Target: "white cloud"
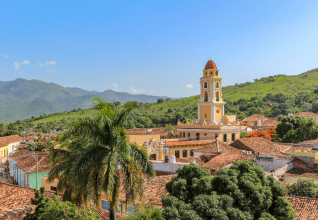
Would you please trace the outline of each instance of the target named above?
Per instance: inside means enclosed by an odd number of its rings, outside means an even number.
[[[16,62],[13,64],[15,65],[15,69],[20,69],[20,65]]]
[[[31,62],[27,60],[24,60],[24,62],[23,60],[21,64],[26,65],[27,65]]]
[[[51,72],[54,73],[58,71],[54,70],[45,70],[48,72]]]
[[[38,64],[41,68],[42,67],[45,65],[51,66],[52,65],[56,65],[56,61],[47,61],[43,62],[39,62]]]
[[[118,89],[118,85],[115,83],[113,83],[111,87],[114,91],[117,91]]]
[[[131,91],[135,93],[145,92],[145,89],[138,89],[140,88],[136,89],[132,88],[134,87],[130,87]]]
[[[0,56],[3,56],[4,58],[8,58],[10,57],[6,54],[0,54]]]
[[[155,93],[157,91],[155,90],[151,91],[149,92],[151,93]]]
[[[194,87],[193,86],[192,84],[187,84],[186,87],[190,89]]]

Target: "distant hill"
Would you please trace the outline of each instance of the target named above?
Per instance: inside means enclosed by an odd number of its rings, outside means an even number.
[[[256,82],[249,82],[238,84],[231,86],[227,86],[222,88],[223,94],[223,99],[230,101],[236,101],[242,98],[249,99],[254,96],[256,96],[260,98],[265,97],[267,93],[277,94],[278,93],[284,93],[284,94],[292,97],[299,93],[307,92],[311,92],[318,88],[318,68],[311,70],[294,76],[280,75],[266,77],[259,79],[255,79],[256,73],[253,77]],[[226,81],[226,77],[223,77],[223,80]]]
[[[0,81],[0,123],[6,123],[26,118],[43,114],[53,113],[59,111],[70,110],[80,108],[88,108],[92,107],[92,101],[93,97],[99,97],[107,101],[111,102],[114,100],[122,102],[132,101],[145,102],[155,102],[160,98],[168,98],[166,97],[154,96],[141,94],[137,95],[109,90],[102,92],[88,91],[78,88],[66,88],[54,83],[48,83],[37,80],[27,80],[19,78],[13,81],[5,81],[7,82]],[[47,105],[43,104],[45,100]],[[37,109],[33,107],[37,105]]]

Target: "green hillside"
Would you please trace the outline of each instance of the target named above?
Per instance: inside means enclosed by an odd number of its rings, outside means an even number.
[[[317,68],[298,75],[292,76],[281,75],[271,76],[255,80],[257,82],[248,82],[231,86],[227,86],[223,88],[223,98],[229,101],[236,101],[240,99],[249,99],[252,97],[256,96],[261,98],[266,96],[266,94],[271,93],[273,94],[282,93],[292,98],[297,94],[302,93],[313,92],[318,86],[318,68]]]
[[[1,123],[10,123],[8,122],[24,119],[30,118],[35,115],[50,114],[50,113],[64,111],[60,107],[54,104],[49,102],[42,98],[36,98],[35,100],[28,102],[22,102],[16,103],[6,107],[1,108],[0,111],[0,119]]]

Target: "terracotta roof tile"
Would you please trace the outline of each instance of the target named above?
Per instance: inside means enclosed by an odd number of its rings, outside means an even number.
[[[297,151],[299,152],[308,151],[312,149],[312,146],[296,146],[288,145],[290,146],[281,152],[288,155],[289,155],[293,152]]]
[[[202,155],[200,156],[193,157],[183,158],[178,158],[177,157],[176,162],[187,163],[191,163],[195,162],[198,165],[202,166],[210,160],[210,158],[206,156]]]
[[[215,157],[214,157],[202,167],[212,170],[217,170],[223,168],[228,165],[233,163],[239,161],[246,159],[252,159],[256,157],[255,155],[249,155],[237,154],[223,153],[219,155]]]
[[[17,158],[14,160],[18,163],[15,165],[24,171],[24,172],[29,173],[35,173],[36,171],[36,161],[35,157],[30,154],[26,154],[28,155],[24,155],[23,157]],[[51,168],[46,166],[48,165],[48,154],[44,154],[46,155],[38,155],[38,172],[46,172],[51,170]]]
[[[18,186],[2,182],[0,182],[0,214],[2,214],[6,211],[13,208],[18,207],[29,205],[31,204],[31,198],[34,198],[34,189],[32,188]],[[46,192],[45,194],[47,198],[51,199],[53,197],[54,193],[50,192]]]
[[[300,112],[296,113],[292,116],[294,116],[297,117],[295,116],[302,117],[318,117],[318,115],[312,112]]]
[[[316,198],[301,197],[293,196],[286,196],[286,197],[289,201],[296,212],[296,219],[299,220],[317,220],[318,218],[318,199]]]
[[[23,141],[23,138],[21,136],[17,135],[11,135],[13,136],[8,136],[0,137],[0,146],[5,146],[9,144]]]
[[[281,146],[278,146],[277,143],[272,142],[265,139],[266,138],[259,137],[257,138],[248,138],[238,139],[234,142],[230,144],[231,146],[242,150],[253,151],[253,153],[256,153],[272,155],[283,155],[280,150]]]
[[[23,149],[19,150],[20,151],[14,153],[14,154],[8,157],[14,160],[16,159],[14,158],[20,158],[22,156],[30,155],[31,153],[31,151],[24,149]]]
[[[283,174],[282,176],[287,176],[301,178],[310,178],[318,180],[318,170],[310,170],[298,168],[293,168]]]
[[[246,118],[243,120],[241,121],[244,122],[253,122],[261,120],[262,118],[266,119],[267,118],[259,114],[255,114],[251,116]]]
[[[315,140],[309,140],[301,142],[301,143],[310,144],[318,144],[318,139],[313,139]]]
[[[101,217],[99,218],[103,220],[108,220],[109,218],[109,211],[107,210],[101,209],[97,209],[93,212]],[[116,218],[119,220],[120,220],[122,216],[125,216],[119,213],[116,213]]]
[[[214,61],[210,60],[206,63],[204,70],[207,70],[212,69],[217,70],[216,63],[215,65]]]
[[[271,118],[264,119],[264,121],[262,125],[262,126],[269,127],[275,127],[281,122],[277,120],[279,119],[275,117],[271,117]]]
[[[232,153],[241,154],[242,152],[242,151],[227,144],[225,144],[221,141],[219,141],[213,140],[213,142],[201,148],[195,150],[192,152],[200,152],[204,154],[204,155],[209,154],[227,153]],[[219,152],[218,150],[219,148]]]

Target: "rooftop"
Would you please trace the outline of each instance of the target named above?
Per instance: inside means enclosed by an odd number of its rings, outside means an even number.
[[[238,139],[232,143],[230,145],[233,147],[243,150],[252,151],[256,153],[272,155],[283,155],[280,150],[282,146],[279,145],[273,142],[269,141],[264,138],[260,137],[256,137],[258,138],[246,138]]]
[[[297,113],[296,113],[292,116],[306,117],[318,117],[318,115],[312,112],[299,112]]]
[[[316,170],[310,170],[297,168],[293,168],[283,174],[282,176],[294,177],[301,178],[309,178],[318,180],[318,171]]]
[[[316,198],[301,197],[293,196],[286,196],[286,197],[289,201],[296,212],[296,219],[299,220],[317,220],[318,218],[318,199]]]
[[[216,140],[197,140],[193,141],[174,141],[168,142],[167,140],[167,144],[168,148],[170,146],[182,146],[199,145],[203,145],[212,143]]]
[[[267,118],[259,114],[255,114],[251,116],[246,118],[243,120],[241,121],[244,122],[253,122],[261,120],[262,118],[266,119]]]
[[[241,161],[245,159],[252,159],[256,157],[255,155],[234,154],[229,153],[223,153],[213,158],[202,167],[204,167],[211,170],[217,170],[223,168],[228,165],[238,161]]]
[[[192,152],[200,152],[204,154],[210,154],[227,153],[233,153],[242,154],[242,151],[229,145],[225,144],[221,141],[212,140],[212,143],[208,144],[205,146],[201,148],[195,150]]]
[[[217,70],[216,63],[215,65],[214,61],[210,60],[206,63],[204,70],[208,70],[212,69],[213,70]]]
[[[0,137],[0,147],[3,146],[9,145],[9,144],[23,141],[23,138],[21,136],[17,135],[11,135],[13,136],[8,136]]]
[[[159,134],[163,136],[169,135],[168,134],[168,132],[164,132],[165,128],[163,127],[161,128],[139,128],[131,129],[127,129],[127,134],[130,135],[142,135],[155,134]],[[176,130],[175,126],[174,129]]]

